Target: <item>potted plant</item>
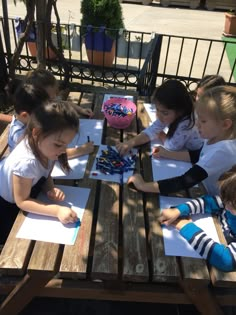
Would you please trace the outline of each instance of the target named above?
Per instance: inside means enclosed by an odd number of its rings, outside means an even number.
[[[115,41],[119,33],[119,29],[124,29],[122,8],[119,0],[83,0],[81,4],[81,8],[82,20],[81,18],[82,31],[85,37],[85,44],[87,52],[88,59],[90,63],[103,66],[111,66],[113,62],[115,54]]]
[[[231,10],[225,13],[225,23],[223,35],[229,37],[236,37],[236,8],[235,10]]]

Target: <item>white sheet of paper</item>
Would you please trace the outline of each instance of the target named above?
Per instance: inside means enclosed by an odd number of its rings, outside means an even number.
[[[170,159],[166,159],[162,158],[158,159],[151,157],[153,180],[156,181],[173,177],[182,175],[193,166],[190,162],[179,161]]]
[[[67,174],[62,170],[58,162],[56,162],[52,171],[51,175],[53,178],[62,179],[79,179],[84,177],[84,174],[85,172],[88,159],[88,155],[85,155],[80,157],[68,160],[69,165],[71,169],[71,171]]]
[[[151,121],[152,122],[156,121],[157,117],[156,116],[156,108],[154,104],[150,103],[145,103],[143,104],[146,110]]]
[[[202,258],[179,233],[175,228],[171,226],[167,227],[163,225],[162,227],[163,233],[165,252],[166,256],[180,256],[198,258]],[[219,242],[218,235],[214,224],[213,219],[210,215],[206,214],[200,214],[191,216],[194,223],[205,231],[214,241]],[[180,204],[190,200],[186,198],[170,197],[160,196],[160,205],[161,209]]]
[[[76,239],[79,229],[79,225],[78,223],[63,225],[57,218],[35,214],[31,213],[28,213],[25,219],[16,236],[18,238],[30,239],[34,240],[57,243],[64,244],[73,245]],[[57,187],[64,191],[66,196],[65,201],[58,203],[62,205],[71,207],[77,214],[80,219],[82,225],[83,224],[82,220],[84,211],[86,206],[90,191],[90,189],[84,188],[74,187],[59,185],[55,187]],[[45,196],[47,195],[39,194],[38,199],[46,203],[53,203]]]
[[[87,142],[88,142],[88,135],[90,139],[90,141],[94,141],[94,145],[100,146],[102,139],[102,137],[104,120],[88,119],[80,119],[80,124],[79,131],[76,135],[72,141],[68,146],[68,147],[72,147],[79,146]]]
[[[121,183],[121,180],[124,183],[126,183],[128,179],[133,173],[133,171],[124,172],[122,178],[120,174],[114,174],[112,175],[108,174],[104,174],[98,170],[96,168],[96,159],[95,160],[91,170],[90,175],[89,177],[93,179],[99,180],[110,181],[114,182]],[[101,155],[102,151],[103,150],[107,150],[107,145],[101,145],[99,148],[98,152],[96,157],[99,157]],[[137,154],[137,149],[132,149],[132,153],[135,154]],[[115,150],[116,150],[115,147],[116,146],[110,146]],[[135,167],[135,165],[131,167]]]

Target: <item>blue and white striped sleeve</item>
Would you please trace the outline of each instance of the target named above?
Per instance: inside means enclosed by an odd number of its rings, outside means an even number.
[[[205,195],[205,196],[194,199],[191,200],[183,204],[177,205],[176,208],[178,208],[181,214],[180,217],[188,216],[193,214],[208,213],[212,214],[216,214],[224,209],[224,206],[219,196],[213,196]]]
[[[236,270],[236,242],[232,242],[227,246],[223,244],[219,244],[212,239],[200,228],[192,222],[185,225],[180,231],[180,235],[186,239],[196,252],[205,259],[213,266],[220,270],[228,272]]]

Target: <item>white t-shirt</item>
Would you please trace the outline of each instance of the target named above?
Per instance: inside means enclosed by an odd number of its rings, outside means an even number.
[[[202,168],[208,173],[208,177],[202,182],[205,187],[209,195],[219,195],[219,188],[217,183],[219,176],[236,164],[236,139],[233,140],[225,140],[217,142],[218,143],[208,145],[205,139],[204,145],[201,151],[199,160],[196,164]]]
[[[188,128],[189,122],[189,120],[182,120],[178,125],[174,133],[174,134],[171,138],[167,138],[164,143],[164,147],[169,150],[175,151],[182,150],[197,150],[201,148],[204,142],[204,141],[200,136],[198,130],[195,125],[194,127],[190,129]],[[164,129],[169,126],[162,124],[158,118],[153,124],[144,130],[142,132],[146,134],[150,139],[150,141],[159,139],[158,138],[158,133]]]
[[[32,178],[32,188],[43,176],[47,179],[53,166],[54,161],[50,161],[47,169],[39,162],[32,152],[30,148],[27,144],[28,143],[27,139],[23,139],[7,157],[0,161],[0,176],[1,180],[0,191],[0,196],[10,203],[15,203],[13,196],[12,182],[13,174],[26,178]]]
[[[11,152],[23,137],[26,126],[13,115],[12,120],[10,126],[8,137],[8,144],[10,152]]]

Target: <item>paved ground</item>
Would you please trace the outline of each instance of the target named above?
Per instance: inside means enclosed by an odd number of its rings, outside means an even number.
[[[122,3],[125,26],[129,31],[140,31],[149,32],[153,31],[158,33],[167,34],[188,36],[217,39],[221,39],[221,37],[224,25],[224,11],[210,11],[203,9],[198,9],[194,10],[184,7],[171,7],[165,8],[160,6],[159,1],[153,1],[152,5],[144,5],[132,3]],[[67,23],[68,21],[72,23],[80,24],[81,17],[80,10],[80,1],[72,0],[58,0],[57,5],[61,20],[61,22]],[[18,2],[16,7],[13,0],[8,0],[9,17],[21,16],[25,16],[25,7],[23,3]]]

